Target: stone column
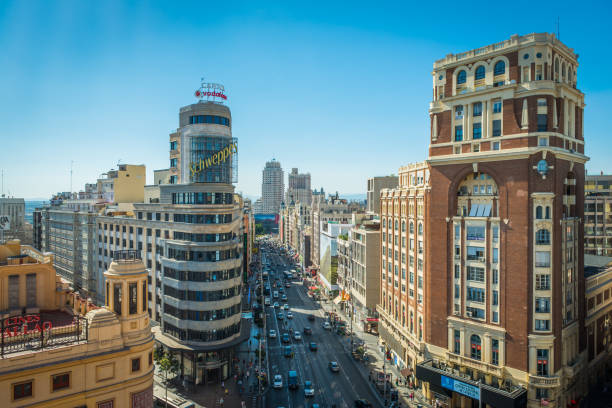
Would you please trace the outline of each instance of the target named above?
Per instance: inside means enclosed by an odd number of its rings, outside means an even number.
[[[481,138],[484,139],[489,137],[488,128],[488,107],[490,104],[486,100],[482,102],[481,127]]]
[[[529,346],[529,365],[528,372],[533,375],[537,374],[536,373],[536,369],[537,355],[535,346]]]
[[[471,129],[472,119],[470,105],[472,104],[466,104],[464,107],[464,140],[472,140],[472,136]]]

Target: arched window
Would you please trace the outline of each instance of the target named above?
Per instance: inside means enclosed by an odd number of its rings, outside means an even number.
[[[485,79],[485,67],[481,65],[481,66],[478,67],[475,72],[475,80]]]
[[[550,243],[550,232],[546,229],[541,229],[537,231],[536,236],[536,244],[539,245],[549,245]]]
[[[406,228],[406,224],[405,221],[402,221],[401,230],[403,232],[405,232]]]
[[[422,317],[419,317],[419,328],[418,326],[419,334],[419,340],[422,340],[423,336],[423,326]]]
[[[573,83],[573,71],[571,67],[572,66],[568,67],[568,83],[571,84]]]
[[[471,347],[471,358],[477,360],[481,360],[481,340],[479,336],[474,334],[475,335],[472,335],[470,339]]]
[[[397,220],[396,219],[394,224],[395,226],[395,230],[398,230],[398,227],[399,225]]]
[[[551,218],[550,207],[551,206],[546,206],[545,217],[546,219],[550,219]]]
[[[405,305],[402,305],[402,326],[405,327],[405,316],[406,318],[405,309]]]
[[[462,70],[457,75],[457,85],[466,83],[466,71]]]
[[[503,61],[499,61],[495,64],[494,69],[494,76],[506,74],[505,73],[505,62]]]
[[[387,219],[383,218],[383,226],[382,224],[383,228],[386,228],[386,220]]]
[[[543,211],[542,206],[537,206],[536,209],[536,219],[542,219],[543,217]]]
[[[566,66],[564,62],[562,65],[562,69],[561,73],[562,81],[565,82],[566,78]]]
[[[554,78],[557,82],[558,81],[559,75],[559,61],[557,58],[554,63]]]
[[[412,311],[410,313],[410,323],[409,321],[410,327],[410,332],[413,333],[414,331],[414,315]]]
[[[418,235],[423,235],[423,225],[424,224],[420,223],[418,225]]]
[[[409,233],[412,234],[414,233],[414,223],[411,221],[410,220],[409,227]]]

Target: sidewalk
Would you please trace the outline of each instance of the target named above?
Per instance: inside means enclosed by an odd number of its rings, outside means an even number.
[[[424,395],[421,393],[420,389],[411,389],[405,385],[395,386],[395,380],[404,378],[400,374],[399,369],[388,362],[384,363],[384,355],[378,343],[378,337],[363,331],[360,324],[353,322],[353,336],[354,340],[362,340],[366,346],[367,354],[370,359],[366,362],[358,362],[357,364],[363,376],[371,381],[371,374],[375,371],[383,371],[383,364],[385,373],[391,373],[391,382],[398,391],[399,397],[399,401],[402,407],[431,407]],[[346,322],[350,328],[350,321],[341,309],[330,301],[320,303],[324,311],[336,311]],[[350,354],[350,336],[345,336],[341,339],[347,353]],[[412,392],[414,399],[409,399]],[[381,402],[384,400],[381,394]]]

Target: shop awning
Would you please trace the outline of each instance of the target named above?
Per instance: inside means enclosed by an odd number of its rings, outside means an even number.
[[[337,296],[333,301],[335,304],[339,304],[341,302],[342,298],[341,296]]]
[[[371,322],[377,322],[380,320],[377,318],[366,318],[366,321]]]
[[[316,286],[311,286],[307,289],[314,291],[318,289]]]

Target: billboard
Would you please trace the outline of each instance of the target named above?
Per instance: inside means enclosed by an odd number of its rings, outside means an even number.
[[[0,231],[7,230],[7,231],[10,230],[10,220],[9,216],[0,215]]]

